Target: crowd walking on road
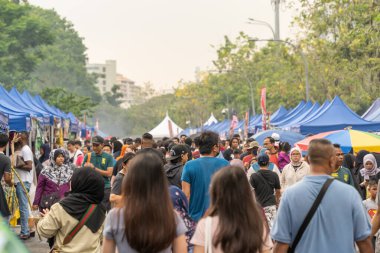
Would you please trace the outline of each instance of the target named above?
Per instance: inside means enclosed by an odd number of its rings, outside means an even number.
[[[190,252],[194,253],[213,252],[227,253],[244,252],[250,253],[313,252],[380,252],[380,213],[378,213],[380,194],[379,154],[363,150],[357,153],[343,153],[340,145],[324,139],[313,139],[306,152],[281,140],[281,136],[269,136],[261,143],[250,137],[243,141],[238,134],[223,142],[217,132],[205,131],[197,136],[189,137],[155,139],[151,134],[145,133],[139,138],[110,138],[106,140],[100,136],[93,136],[84,146],[80,140],[68,140],[64,145],[53,147],[46,143],[40,147],[40,156],[36,158],[28,142],[28,135],[24,133],[16,134],[11,138],[5,134],[0,134],[0,175],[5,181],[0,190],[0,211],[3,222],[9,225],[14,215],[14,209],[7,200],[8,189],[14,186],[19,210],[20,242],[36,237],[48,246],[52,252],[118,253]],[[8,144],[13,147],[11,156],[6,156],[5,151]]]

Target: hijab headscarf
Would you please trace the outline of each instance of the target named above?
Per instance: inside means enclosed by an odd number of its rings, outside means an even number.
[[[87,221],[85,224],[94,234],[99,230],[103,223],[105,218],[105,212],[106,210],[103,204],[101,204],[104,196],[104,182],[103,178],[99,173],[92,169],[88,167],[84,167],[75,170],[71,180],[71,190],[67,196],[59,202],[65,211],[73,217],[79,221],[86,212],[90,204],[98,204],[93,214]]]
[[[59,186],[68,183],[73,175],[74,169],[73,165],[69,162],[69,154],[67,150],[61,149],[56,149],[52,151],[51,150],[49,157],[50,161],[49,165],[44,167],[40,173]],[[59,166],[58,166],[55,161],[59,155],[63,155],[64,159],[63,165]]]
[[[113,152],[115,160],[119,155],[120,157],[121,149],[123,145],[120,141],[118,141],[118,140],[114,142],[113,145]]]
[[[367,162],[371,162],[373,166],[372,169],[369,170],[364,167],[364,168],[360,170],[362,176],[375,176],[378,172],[379,174],[380,170],[377,166],[377,162],[373,154],[368,154],[364,156],[363,160],[363,164],[364,166]]]
[[[43,154],[39,157],[39,161],[41,164],[45,162],[45,161],[49,159],[49,154],[50,156],[51,149],[49,144],[44,144],[42,145],[41,146],[42,151],[43,149]]]
[[[356,156],[355,163],[355,167],[358,171],[359,170],[363,168],[363,160],[365,155],[369,154],[369,151],[364,150],[360,150],[357,154]]]
[[[181,189],[175,186],[170,186],[169,189],[171,200],[175,209],[181,217],[184,222],[186,227],[187,227],[186,238],[187,242],[189,243],[195,231],[196,225],[195,221],[191,218],[188,212],[189,208],[188,201],[186,197],[186,196]]]
[[[291,165],[294,167],[298,167],[301,166],[302,162],[302,151],[299,149],[301,148],[295,147],[291,149],[290,154]],[[301,157],[299,161],[298,162],[294,162],[292,159],[292,154],[294,151],[298,151],[300,153]]]

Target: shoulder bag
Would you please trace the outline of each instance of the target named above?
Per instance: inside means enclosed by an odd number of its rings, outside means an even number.
[[[288,253],[294,253],[297,246],[302,236],[320,204],[328,188],[331,184],[333,182],[334,178],[330,178],[325,181],[325,182],[315,200],[312,206],[306,216],[300,228],[297,233],[295,238],[292,244],[288,249]]]
[[[63,245],[65,245],[71,242],[72,240],[78,233],[85,224],[87,222],[94,212],[96,210],[97,206],[96,204],[90,204],[90,205],[87,210],[81,218],[77,225],[70,231],[68,235],[67,234],[63,241]],[[62,251],[54,246],[49,253],[57,253],[62,252]]]

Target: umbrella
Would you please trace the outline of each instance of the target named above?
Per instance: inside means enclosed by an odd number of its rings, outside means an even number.
[[[310,141],[314,139],[320,138],[324,138],[329,140],[333,143],[341,144],[341,148],[344,153],[348,153],[352,148],[355,153],[361,150],[366,150],[372,152],[380,152],[380,136],[372,133],[362,131],[354,130],[348,129],[350,130],[342,130],[326,132],[314,135],[309,137],[296,143],[296,144],[302,151],[307,151]]]
[[[295,143],[305,138],[305,136],[299,133],[294,132],[290,131],[280,130],[267,130],[255,134],[253,137],[261,145],[266,137],[270,137],[273,133],[275,133],[279,134],[281,143],[282,142],[287,142],[292,146],[294,146]]]

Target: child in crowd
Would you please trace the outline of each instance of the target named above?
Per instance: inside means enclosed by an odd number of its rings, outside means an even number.
[[[376,200],[378,185],[376,180],[371,180],[368,182],[368,186],[367,190],[369,194],[369,196],[365,201],[364,199],[363,204],[368,215],[369,220],[371,221],[375,215],[377,211],[378,207],[378,203],[377,205]],[[376,236],[377,238],[379,234],[377,233],[373,238],[373,243],[375,246]]]

